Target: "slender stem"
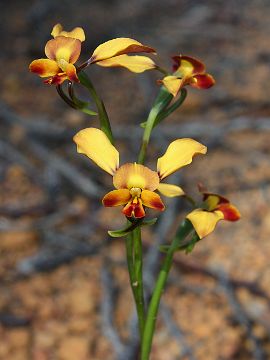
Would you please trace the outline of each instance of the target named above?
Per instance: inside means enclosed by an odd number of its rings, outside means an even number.
[[[103,102],[98,95],[92,83],[87,75],[82,71],[81,70],[78,74],[79,79],[82,85],[83,85],[87,88],[91,95],[97,107],[98,112],[100,121],[100,125],[101,129],[107,136],[111,142],[112,143],[114,143],[113,136],[108,115],[106,111],[105,106]]]
[[[139,164],[143,164],[145,160],[146,153],[150,138],[155,122],[156,119],[158,115],[162,110],[166,108],[171,101],[173,97],[164,87],[162,87],[151,110],[150,111],[146,124],[144,131],[142,142],[138,158],[138,162]]]
[[[136,303],[138,316],[141,339],[143,335],[145,322],[145,306],[144,301],[143,278],[143,266],[142,249],[141,232],[141,228],[137,227],[133,232],[134,248],[134,264],[135,278],[135,282],[133,285],[134,291],[136,294]]]
[[[68,105],[72,107],[72,108],[77,110],[78,108],[74,102],[67,96],[66,95],[63,90],[61,86],[62,85],[57,85],[56,88],[57,91],[60,96]]]
[[[179,245],[192,230],[193,228],[191,224],[187,219],[181,225],[178,230],[167,253],[157,280],[149,306],[146,318],[144,333],[143,337],[142,346],[141,360],[149,360],[153,337],[157,316],[159,306],[161,297],[173,262],[173,257],[174,253],[179,246]]]
[[[169,76],[169,72],[163,68],[159,66],[156,66],[156,70],[160,71],[161,73],[167,76],[168,74]]]
[[[143,336],[145,319],[144,296],[143,291],[142,268],[142,250],[141,235],[141,231],[140,226],[126,236],[126,246],[127,260],[130,282],[135,303],[138,319],[140,336],[141,340]]]

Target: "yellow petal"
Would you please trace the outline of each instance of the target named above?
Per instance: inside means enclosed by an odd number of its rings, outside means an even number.
[[[160,183],[158,187],[158,191],[165,196],[170,197],[172,197],[181,196],[185,194],[182,188],[176,185],[163,183]]]
[[[96,48],[93,53],[91,59],[91,63],[93,63],[113,57],[119,55],[131,53],[137,53],[144,52],[148,53],[150,52],[155,53],[155,50],[152,48],[144,45],[137,41],[133,39],[127,38],[116,38],[103,43]]]
[[[63,31],[63,28],[61,24],[58,24],[54,26],[52,31],[51,34],[54,38],[58,36],[61,36],[73,38],[80,40],[81,42],[85,41],[85,35],[84,31],[81,27],[77,27],[70,31],[71,32]]]
[[[131,198],[131,195],[128,189],[117,189],[119,190],[115,190],[111,191],[105,195],[102,201],[104,206],[108,207],[112,207],[116,206],[123,205],[127,204]]]
[[[124,67],[131,71],[135,73],[141,73],[147,70],[154,69],[156,66],[153,60],[145,56],[136,56],[120,55],[112,58],[101,61],[100,61],[96,64],[105,67]]]
[[[62,25],[59,23],[55,25],[52,30],[51,34],[54,38],[58,36],[59,36],[63,29]]]
[[[41,77],[47,77],[56,75],[60,71],[61,71],[58,65],[54,60],[46,59],[38,59],[33,61],[32,61],[30,65],[29,66],[29,70],[32,72],[37,74]]]
[[[218,221],[219,221],[225,218],[224,217],[221,211],[208,212],[201,209],[196,209],[187,215],[187,219],[191,222],[196,232],[200,238],[201,239],[209,234],[214,231],[215,228]]]
[[[57,61],[65,60],[67,62],[73,64],[77,61],[80,55],[81,49],[81,43],[79,40],[62,36],[59,36],[54,39],[48,41],[45,47],[45,53],[48,58]]]
[[[220,202],[220,197],[217,195],[213,194],[206,196],[205,202],[207,206],[207,210],[211,211],[215,210]]]
[[[170,76],[172,75],[164,77],[162,80],[157,81],[159,82],[157,83],[162,83],[166,88],[174,97],[177,96],[177,95],[182,87],[183,87],[184,83],[183,79],[180,79],[175,76]]]
[[[74,136],[73,140],[77,145],[77,149],[78,153],[85,154],[101,168],[107,172],[112,175],[114,174],[119,165],[119,154],[115,147],[112,145],[106,135],[101,130],[94,128],[87,128],[80,131]]]
[[[121,166],[116,172],[113,178],[113,183],[116,189],[126,188],[130,189],[132,188],[147,189],[153,191],[158,187],[159,183],[159,178],[158,173],[140,164],[132,163],[128,163]]]
[[[198,142],[192,139],[188,138],[182,138],[184,139],[179,139],[172,142],[167,149],[165,153],[162,157],[158,159],[157,166],[157,170],[161,179],[163,179],[179,169],[191,163],[194,156],[198,154],[205,154],[207,151],[207,147]]]

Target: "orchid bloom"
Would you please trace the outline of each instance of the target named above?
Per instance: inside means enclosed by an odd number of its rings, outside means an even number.
[[[174,62],[173,71],[174,71],[173,75],[169,75],[158,81],[160,83],[164,85],[171,94],[175,97],[184,86],[189,85],[195,88],[201,89],[205,89],[209,88],[215,84],[215,80],[211,75],[206,73],[204,64],[200,61],[194,58],[187,56],[178,55],[173,57],[172,58]]]
[[[147,167],[143,165],[135,163],[127,163],[119,167],[119,153],[106,136],[101,130],[94,128],[87,128],[80,131],[74,136],[74,140],[77,145],[77,151],[87,156],[106,172],[113,176],[113,184],[116,190],[111,191],[105,195],[102,201],[104,206],[109,207],[124,205],[122,212],[128,217],[141,218],[145,217],[145,211],[144,207],[152,208],[156,210],[163,211],[165,207],[160,197],[155,191],[157,190],[162,194],[169,197],[181,196],[185,193],[179,186],[171,184],[160,183],[160,181],[181,168],[191,163],[194,156],[198,154],[205,154],[207,150],[205,146],[194,140],[188,138],[178,139],[172,142],[167,149],[164,155],[157,160],[157,171],[153,171]]]
[[[187,219],[191,222],[194,228],[200,239],[204,238],[212,232],[213,232],[217,224],[220,220],[235,221],[239,220],[241,216],[237,208],[229,202],[229,200],[217,194],[207,192],[203,192],[203,208],[193,210],[192,212],[187,215]]]
[[[48,59],[39,59],[32,61],[29,67],[30,71],[37,74],[43,78],[49,78],[43,82],[50,84],[61,85],[63,81],[68,80],[75,82],[79,82],[76,68],[74,65],[81,53],[81,44],[85,39],[84,29],[77,27],[70,32],[64,31],[61,24],[58,24],[53,27],[51,34],[54,38],[48,41],[45,47],[45,53]],[[128,53],[156,53],[153,48],[146,46],[135,40],[128,38],[117,38],[108,41],[98,46],[94,51],[86,65],[96,64],[105,67],[124,67],[133,72],[140,73],[146,70],[154,69],[156,66],[153,60],[145,56],[129,56]]]
[[[45,53],[48,59],[39,59],[32,61],[28,69],[43,78],[49,78],[43,82],[50,84],[54,84],[59,85],[67,79],[74,82],[79,82],[75,65],[74,64],[79,58],[81,51],[81,42],[85,40],[85,35],[82,28],[78,27],[69,32],[63,31],[62,26],[58,24],[53,27],[51,34],[54,38],[48,41],[45,47]]]

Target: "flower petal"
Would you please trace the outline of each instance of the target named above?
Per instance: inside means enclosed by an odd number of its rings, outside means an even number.
[[[169,75],[170,76],[165,76],[162,80],[158,80],[158,83],[163,84],[166,88],[174,97],[178,94],[180,90],[185,84],[184,80],[179,78],[178,77]]]
[[[155,53],[155,50],[152,48],[144,45],[137,41],[133,39],[127,38],[115,38],[99,45],[94,51],[91,58],[91,63],[95,63],[99,61],[111,58],[115,56],[124,54],[145,52],[148,53]]]
[[[203,201],[205,201],[211,210],[215,209],[217,205],[221,204],[225,204],[229,203],[229,200],[226,198],[218,194],[209,192],[207,191],[200,191],[203,195]]]
[[[229,203],[227,204],[222,204],[217,207],[217,210],[223,213],[224,219],[224,220],[231,221],[236,221],[240,219],[241,217],[241,215],[238,209],[233,205]]]
[[[144,166],[140,164],[134,163],[128,163],[123,165],[118,169],[114,175],[113,180],[114,187],[118,189],[125,188],[129,189],[134,188],[147,189],[153,191],[158,187],[159,183],[159,178],[157,173]]]
[[[182,138],[184,139],[179,139],[172,142],[167,149],[164,155],[158,159],[157,166],[157,170],[161,179],[163,179],[179,169],[191,163],[194,156],[198,154],[205,154],[207,151],[207,147],[198,142],[192,139],[188,138]]]
[[[51,34],[54,38],[58,36],[60,36],[61,31],[62,33],[63,28],[61,24],[59,23],[55,25],[52,30]]]
[[[48,41],[45,47],[45,53],[48,58],[56,61],[63,60],[67,61],[69,63],[74,64],[78,59],[80,55],[81,49],[81,43],[82,42],[77,39],[67,37],[63,36],[59,36],[54,39]]]
[[[215,84],[215,79],[209,74],[197,74],[199,75],[194,75],[188,82],[192,87],[200,89],[207,89],[211,87]]]
[[[51,34],[54,38],[58,36],[63,36],[77,39],[81,41],[81,42],[85,41],[85,35],[84,31],[81,27],[77,27],[75,28],[71,31],[70,32],[64,31],[62,25],[58,23],[53,28]]]
[[[115,56],[111,58],[97,62],[97,66],[98,65],[105,67],[124,67],[131,71],[135,73],[141,73],[147,70],[153,69],[157,66],[156,65],[153,60],[145,56],[138,56],[118,55],[120,56]]]
[[[182,188],[176,185],[164,183],[160,183],[158,187],[158,191],[163,195],[168,197],[172,197],[181,196],[185,194]]]
[[[117,190],[114,190],[110,192],[105,195],[102,201],[104,206],[107,207],[112,207],[116,206],[123,205],[127,204],[131,198],[131,195],[128,189],[121,189]]]
[[[191,222],[196,232],[200,238],[201,239],[206,236],[213,232],[216,226],[217,222],[223,219],[224,219],[223,213],[221,211],[217,211],[211,212],[200,209],[197,209],[188,214],[186,218]]]
[[[39,59],[32,61],[30,65],[29,66],[29,70],[32,72],[37,74],[41,77],[47,77],[56,75],[59,71],[61,71],[59,67],[55,61],[54,60],[46,59]]]
[[[177,77],[178,75],[181,77],[190,76],[193,74],[204,73],[205,71],[205,67],[203,63],[199,60],[192,57],[179,55],[177,56],[173,56],[172,58],[174,62],[173,71],[177,72]]]
[[[156,210],[162,211],[166,208],[165,207],[159,195],[152,191],[147,190],[143,190],[141,194],[141,199],[144,206],[155,209]]]
[[[126,215],[128,217],[142,218],[145,216],[145,212],[143,207],[141,199],[137,199],[139,200],[137,202],[131,201],[123,208],[122,213]]]
[[[218,195],[214,194],[208,194],[206,197],[204,193],[204,197],[203,198],[206,205],[207,210],[209,211],[213,211],[213,210],[217,209],[217,207],[221,202],[224,203],[229,203],[229,201],[227,199],[223,198]],[[222,199],[226,200],[226,202],[222,201]]]
[[[107,172],[112,175],[114,174],[119,165],[119,154],[115,147],[111,144],[104,132],[98,129],[94,128],[87,128],[80,131],[74,136],[73,140],[77,145],[77,149],[78,153],[82,153],[89,157],[93,161],[100,167]]]
[[[78,75],[77,77],[76,67],[72,64],[68,64],[65,71],[67,76],[69,80],[75,82],[79,82]]]

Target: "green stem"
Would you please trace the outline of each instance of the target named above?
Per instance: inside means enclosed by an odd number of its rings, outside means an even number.
[[[141,231],[140,226],[126,236],[126,246],[127,260],[130,282],[135,303],[138,318],[140,337],[142,341],[142,339],[144,330],[145,318],[144,295],[143,290],[142,264],[142,252]]]
[[[185,220],[180,226],[165,257],[163,264],[156,283],[149,306],[146,319],[143,338],[142,347],[141,360],[149,360],[149,355],[150,355],[153,337],[157,316],[159,306],[161,297],[173,262],[173,257],[174,253],[180,244],[187,235],[191,232],[193,228],[191,224],[188,220]]]
[[[91,95],[97,107],[98,112],[100,121],[100,125],[101,129],[107,136],[113,145],[114,141],[109,119],[103,102],[99,97],[92,83],[87,75],[82,71],[81,70],[78,74],[79,79],[82,85],[83,85],[87,88]]]
[[[142,340],[144,330],[145,320],[145,306],[144,302],[143,279],[143,266],[142,249],[141,232],[141,228],[137,227],[133,232],[134,246],[134,262],[135,278],[135,282],[133,285],[134,291],[136,294],[136,304],[138,316],[140,333]]]
[[[145,160],[146,153],[150,138],[155,122],[156,119],[161,111],[167,107],[171,101],[173,97],[163,86],[160,90],[155,102],[149,114],[144,131],[142,142],[138,158],[138,162],[139,164],[143,164]]]

